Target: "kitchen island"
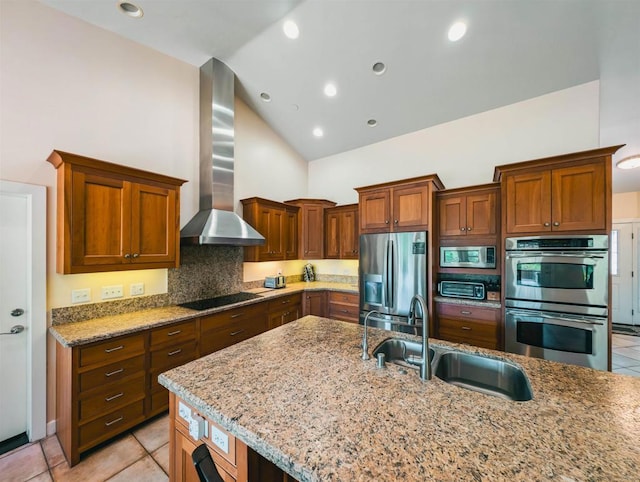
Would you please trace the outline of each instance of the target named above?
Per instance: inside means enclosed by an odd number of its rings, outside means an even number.
[[[530,379],[534,399],[527,402],[513,402],[453,386],[435,377],[423,383],[414,369],[405,374],[389,363],[386,369],[376,369],[376,360],[361,360],[362,326],[309,316],[161,374],[158,380],[179,400],[299,481],[410,480],[537,480],[588,481],[637,480],[640,469],[640,379],[488,350],[474,350],[490,356],[507,358],[522,367]],[[392,333],[371,328],[369,342],[372,349]],[[468,351],[474,348],[432,340],[436,345]],[[176,469],[176,443],[172,443],[172,470]],[[175,403],[171,414],[179,419]],[[417,337],[393,333],[411,340]]]

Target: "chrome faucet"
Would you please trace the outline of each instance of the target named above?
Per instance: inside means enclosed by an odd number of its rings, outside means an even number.
[[[423,380],[429,380],[432,378],[431,367],[429,357],[429,344],[428,340],[429,334],[429,319],[425,301],[421,295],[417,294],[412,297],[410,304],[408,319],[409,324],[417,325],[416,306],[419,305],[422,313],[422,350],[421,357],[411,356],[404,358],[407,362],[420,367],[420,378]]]
[[[362,360],[366,360],[370,359],[368,352],[367,330],[369,317],[374,313],[378,314],[382,314],[376,310],[372,310],[367,313],[364,320],[364,331],[362,345]]]

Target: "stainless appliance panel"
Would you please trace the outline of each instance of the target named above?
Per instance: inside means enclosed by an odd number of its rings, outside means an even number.
[[[607,352],[608,348],[607,339],[607,318],[582,315],[563,314],[555,312],[535,311],[507,308],[505,312],[505,351],[564,363],[594,368],[600,370],[607,370]]]
[[[427,285],[427,255],[426,232],[367,234],[360,236],[360,248],[359,271],[361,324],[367,312],[374,310],[386,315],[395,316],[405,320],[408,315],[410,300],[416,293],[426,297]]]
[[[440,267],[447,267],[482,268],[496,268],[496,246],[440,246]]]
[[[506,276],[505,295],[506,299],[513,299],[585,305],[608,306],[608,278],[609,274],[608,253],[601,251],[549,252],[530,252],[508,251],[506,255],[505,272]]]
[[[609,244],[608,235],[570,235],[559,235],[537,236],[505,238],[505,250],[510,251],[553,251],[558,250],[562,251],[573,250],[599,250],[604,251],[608,250]]]

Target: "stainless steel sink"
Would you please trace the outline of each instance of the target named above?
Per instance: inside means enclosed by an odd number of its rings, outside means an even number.
[[[444,352],[437,358],[434,372],[435,376],[448,383],[475,391],[515,401],[527,401],[533,398],[532,390],[528,379],[523,370],[509,362],[474,354],[458,352]]]
[[[380,343],[373,351],[373,358],[375,359],[379,353],[384,353],[386,361],[395,364],[414,369],[418,369],[417,365],[413,365],[406,362],[405,359],[410,356],[421,357],[422,343],[420,342],[398,338],[389,338]],[[429,351],[429,360],[432,361],[436,352],[430,348]]]

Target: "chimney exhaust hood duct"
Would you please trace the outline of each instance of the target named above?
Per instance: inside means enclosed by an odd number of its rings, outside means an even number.
[[[234,83],[235,75],[231,69],[219,60],[212,58],[200,68],[200,139],[199,212],[181,229],[181,245],[201,245],[205,244],[247,246],[265,244],[265,238],[233,211],[234,203],[233,185],[234,181]]]

